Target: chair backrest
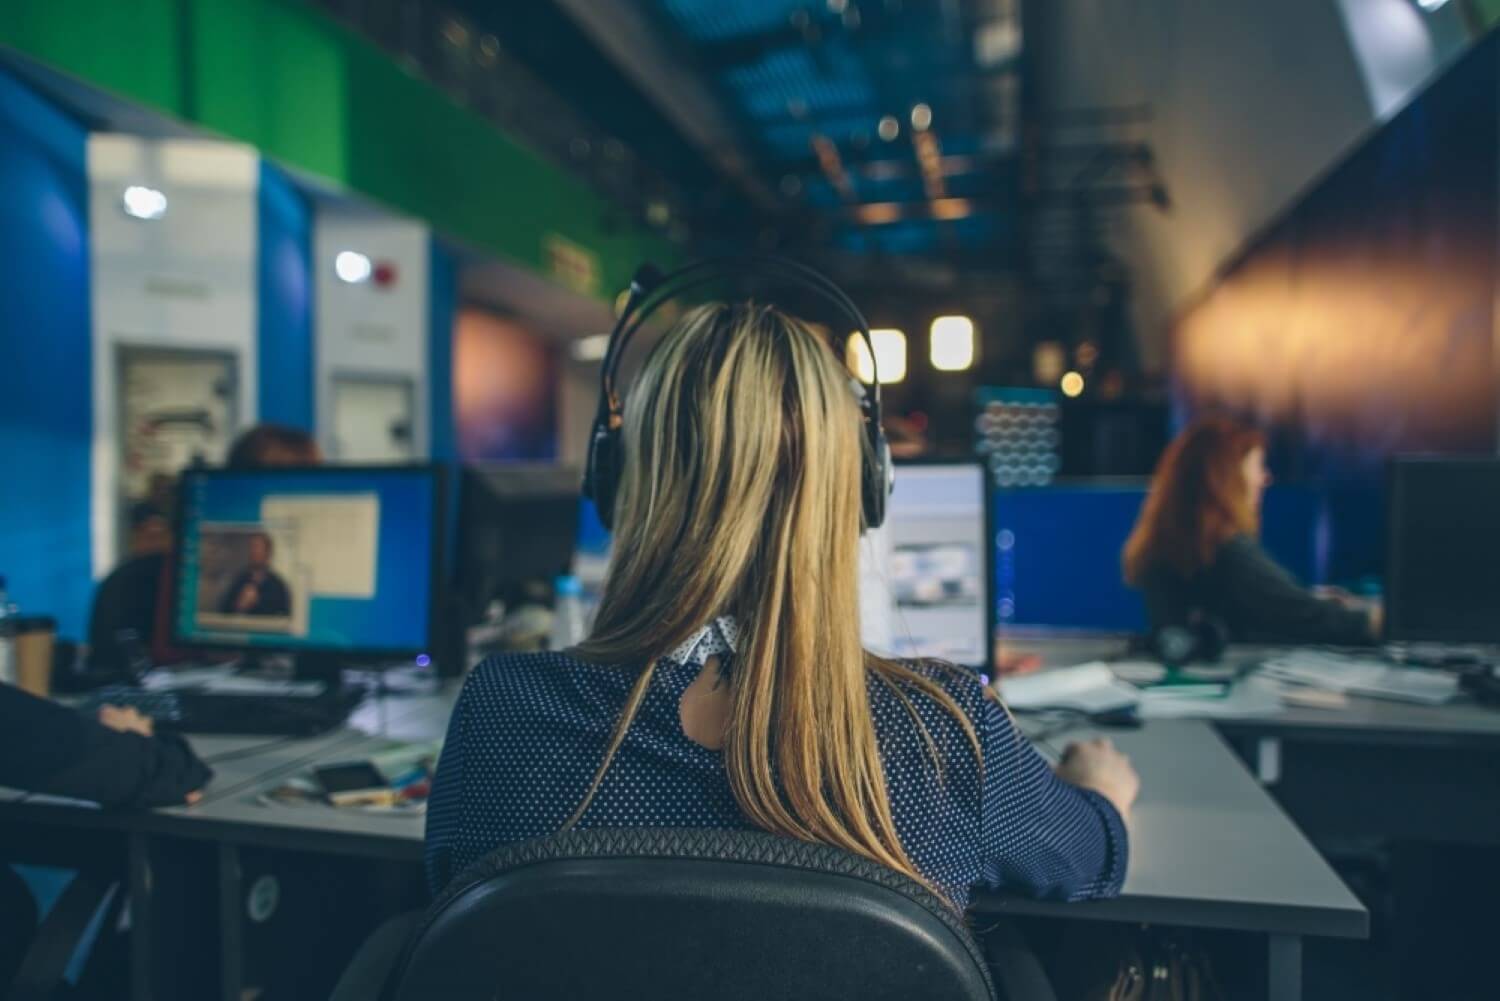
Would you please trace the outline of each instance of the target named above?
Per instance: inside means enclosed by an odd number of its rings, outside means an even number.
[[[441,998],[459,1001],[644,998],[730,1001],[939,998],[954,1001],[994,1001],[994,988],[980,949],[952,909],[922,886],[898,873],[836,848],[799,842],[761,832],[685,829],[579,830],[502,848],[462,873],[427,913],[387,990],[387,997],[400,1001]]]

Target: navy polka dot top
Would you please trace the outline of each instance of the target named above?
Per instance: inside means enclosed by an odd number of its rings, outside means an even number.
[[[1074,900],[1115,895],[1121,888],[1127,864],[1127,835],[1119,814],[1103,796],[1061,782],[997,704],[982,697],[978,680],[932,672],[974,724],[985,760],[982,779],[967,738],[953,718],[918,692],[909,695],[945,763],[940,780],[929,749],[901,701],[872,676],[869,692],[895,825],[909,858],[924,875],[960,906],[966,906],[971,886],[982,885],[1047,899]],[[500,656],[478,666],[468,679],[452,715],[428,810],[425,853],[428,882],[434,894],[462,869],[502,844],[557,833],[582,800],[597,768],[636,672],[582,661],[557,652]],[[733,622],[720,619],[660,662],[643,704],[579,827],[750,827],[731,795],[720,754],[689,739],[680,728],[679,701],[707,658],[718,653],[732,664]]]

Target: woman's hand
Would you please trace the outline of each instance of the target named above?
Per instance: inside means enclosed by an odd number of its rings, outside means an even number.
[[[1108,799],[1124,819],[1128,819],[1133,804],[1139,792],[1140,779],[1127,756],[1117,750],[1111,741],[1104,738],[1069,744],[1055,770],[1058,776],[1065,781],[1078,787],[1093,790]]]
[[[154,725],[152,719],[143,715],[133,708],[104,705],[98,710],[98,721],[108,728],[124,733],[132,732],[147,737],[154,736]]]

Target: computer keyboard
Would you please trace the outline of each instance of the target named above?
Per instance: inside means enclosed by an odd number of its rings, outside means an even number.
[[[149,690],[120,685],[103,688],[92,693],[79,708],[92,716],[103,704],[133,708],[165,728],[188,733],[308,736],[319,734],[340,725],[364,697],[359,688],[344,688],[320,695],[248,694],[197,691],[190,689]]]
[[[107,705],[133,709],[161,724],[176,725],[183,720],[183,707],[176,691],[150,691],[123,685],[111,685],[97,690],[89,695],[78,707],[80,711],[88,715],[95,715],[100,707]]]
[[[1399,666],[1373,657],[1347,655],[1308,650],[1296,650],[1267,660],[1262,664],[1261,674],[1279,681],[1321,689],[1426,704],[1441,704],[1455,697],[1459,690],[1458,677],[1450,672],[1421,668]]]

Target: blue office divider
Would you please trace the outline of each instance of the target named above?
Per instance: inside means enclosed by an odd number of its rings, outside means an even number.
[[[92,591],[90,525],[92,397],[86,129],[9,76],[0,73],[0,242],[0,263],[8,277],[0,299],[0,352],[7,360],[0,368],[0,466],[6,483],[0,491],[0,573],[8,578],[11,596],[25,612],[55,615],[63,634],[76,637],[84,631]]]
[[[258,198],[258,304],[259,420],[313,431],[314,407],[312,212],[309,202],[282,171],[262,160]]]

